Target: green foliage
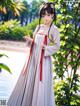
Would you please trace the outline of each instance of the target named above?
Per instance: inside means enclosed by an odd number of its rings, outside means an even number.
[[[2,63],[0,63],[0,70],[3,69],[9,72],[10,74],[11,72],[10,68],[6,65]],[[4,56],[8,57],[8,56],[4,54],[0,54],[0,58]]]
[[[54,70],[56,74],[55,78],[55,86],[54,86],[56,102],[56,106],[80,106],[80,95],[78,95],[78,92],[80,92],[80,86],[79,88],[80,81],[79,76],[77,72],[79,67],[80,67],[80,23],[80,4],[76,2],[75,4],[74,2],[71,4],[72,6],[70,10],[69,6],[69,2],[67,2],[64,0],[48,0],[56,3],[55,5],[57,14],[57,18],[54,23],[59,27],[60,33],[60,37],[61,41],[60,46],[61,44],[60,49],[57,53],[53,55],[54,60],[53,62],[54,66]],[[33,35],[33,31],[34,31],[36,26],[38,23],[38,19],[34,20],[26,26],[21,27],[20,24],[20,22],[18,22],[15,20],[11,20],[0,25],[0,39],[17,40],[23,40],[23,36],[28,36],[32,37]],[[35,3],[33,3],[32,9],[29,10],[30,14],[29,13],[31,20],[35,18],[34,15],[38,14],[37,5],[40,5]],[[36,12],[33,11],[36,10]],[[57,81],[58,79],[58,83]],[[23,15],[22,16],[23,18]],[[26,16],[27,18],[27,15]],[[24,18],[25,20],[25,17]],[[24,20],[23,21],[24,23]]]
[[[38,21],[40,20],[36,19],[34,20],[26,26],[26,28],[28,31],[28,33],[26,33],[32,37],[33,36],[33,32],[38,24],[40,22]]]
[[[19,21],[18,23],[15,19],[15,21],[11,20],[4,23],[5,24],[0,25],[0,39],[4,39],[13,40],[17,40],[17,39],[21,40],[22,38],[22,33],[21,32],[22,30],[19,24]]]
[[[14,13],[14,15],[19,15],[17,16],[21,15],[18,13],[23,10],[24,9],[25,9],[24,5],[21,1],[7,0],[0,0],[0,12],[4,13],[5,14],[10,11]]]
[[[35,20],[27,25],[28,26],[22,26],[24,27],[20,26],[20,22],[16,20],[12,20],[5,22],[3,23],[5,24],[1,24],[0,27],[0,39],[5,40],[15,40],[19,41],[17,40],[21,41],[25,40],[23,38],[23,36],[27,36],[25,35],[32,37],[33,35],[33,30],[34,32],[36,25],[37,27],[38,22],[38,19]]]
[[[80,24],[79,26],[80,18],[80,14],[79,9],[80,11],[80,7],[79,3],[71,3],[71,9],[69,6],[69,2],[68,2],[61,0],[51,0],[55,2],[56,2],[55,7],[56,7],[57,15],[57,21],[56,19],[55,23],[59,28],[60,34],[60,38],[61,42],[60,45],[60,49],[57,53],[53,55],[54,60],[53,62],[54,66],[54,70],[56,74],[55,78],[57,78],[54,80],[58,80],[58,83],[55,82],[55,88],[56,104],[58,106],[80,106],[80,95],[78,95],[78,92],[80,92],[79,85],[80,85],[79,74],[77,72],[80,66]]]
[[[75,89],[76,90],[72,89],[74,90],[70,89],[70,85],[67,81],[66,83],[66,80],[62,80],[58,82],[56,82],[54,90],[55,90],[55,96],[56,100],[55,98],[56,102],[56,106],[79,106],[80,104],[80,97],[77,93],[77,92],[75,94],[75,91],[76,91],[79,89],[79,85],[75,84],[77,85],[73,87],[75,87]],[[70,104],[69,102],[70,100]],[[70,95],[71,94],[73,95]]]
[[[0,54],[0,58],[4,56],[8,57],[8,56],[4,54]]]

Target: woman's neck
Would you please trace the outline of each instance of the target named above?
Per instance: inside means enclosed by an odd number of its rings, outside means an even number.
[[[51,23],[47,24],[44,23],[45,26],[49,28],[51,25]]]

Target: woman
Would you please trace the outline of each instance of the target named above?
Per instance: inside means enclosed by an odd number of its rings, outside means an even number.
[[[53,4],[54,3],[46,3],[41,7],[40,11],[40,15],[39,24],[36,28],[33,35],[34,37],[33,39],[27,38],[25,38],[31,42],[31,44],[30,53],[28,61],[28,63],[26,63],[20,75],[16,85],[8,101],[8,106],[55,106],[54,94],[53,90],[52,75],[52,62],[51,58],[52,54],[56,53],[60,47],[60,34],[58,29],[53,23],[53,21],[56,15],[55,12],[55,8]],[[41,24],[41,19],[43,19],[44,24]]]

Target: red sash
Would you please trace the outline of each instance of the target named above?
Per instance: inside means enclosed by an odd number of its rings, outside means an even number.
[[[43,48],[41,52],[40,63],[40,81],[42,81],[42,74],[43,62],[44,52]],[[27,64],[26,69],[23,71],[23,74],[27,75],[25,74],[27,71],[27,70],[29,63],[32,53],[34,42],[34,40],[33,40],[31,45],[30,52]],[[47,45],[47,36],[45,36],[44,39],[43,44]]]
[[[44,51],[46,51],[42,49],[41,53],[40,64],[40,81],[42,81],[42,73],[43,63]],[[45,36],[43,44],[47,45],[47,36]]]

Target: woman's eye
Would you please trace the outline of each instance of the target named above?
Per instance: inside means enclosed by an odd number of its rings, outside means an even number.
[[[47,15],[50,16],[50,14]]]
[[[51,15],[49,14],[44,14],[46,15],[42,15],[42,17],[49,16]]]

